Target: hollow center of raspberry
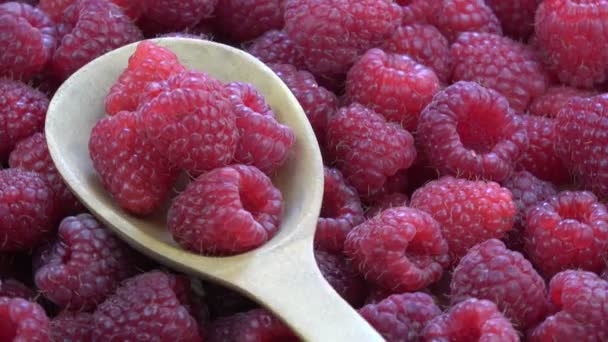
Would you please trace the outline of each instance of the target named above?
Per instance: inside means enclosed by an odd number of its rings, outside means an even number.
[[[13,341],[17,334],[17,328],[9,317],[8,308],[0,308],[0,341]]]
[[[490,118],[475,117],[478,115],[474,115],[466,120],[461,120],[458,124],[457,131],[461,141],[465,148],[484,154],[490,152],[500,138],[499,128],[501,127],[502,123],[498,122],[500,120],[493,120]]]
[[[561,206],[557,208],[557,212],[562,220],[574,220],[579,222],[584,223],[588,222],[588,218],[590,214],[588,208],[581,206]]]
[[[239,194],[240,196],[241,202],[243,209],[250,213],[254,219],[254,220],[258,221],[261,213],[266,202],[262,195],[258,194],[254,191],[249,192],[241,190]]]

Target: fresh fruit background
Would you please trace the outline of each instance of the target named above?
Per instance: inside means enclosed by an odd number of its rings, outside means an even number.
[[[389,341],[522,341],[541,342],[608,341],[608,88],[608,0],[120,0],[31,0],[16,2],[0,0],[0,299],[0,341],[297,341],[297,337],[278,318],[249,300],[221,286],[182,275],[153,262],[130,248],[87,212],[62,181],[49,156],[43,131],[47,106],[57,87],[80,67],[104,53],[144,38],[179,37],[213,40],[244,49],[268,65],[285,82],[302,105],[317,136],[325,162],[325,192],[315,240],[315,252],[319,268],[334,289]],[[97,169],[118,202],[133,213],[147,214],[168,191],[175,176],[174,168],[153,152],[165,146],[138,138],[134,122],[146,119],[150,130],[163,128],[153,113],[173,110],[171,92],[186,83],[196,88],[199,75],[187,73],[171,54],[142,43],[137,67],[124,73],[106,100],[107,119],[98,125],[97,140],[92,143]],[[233,151],[218,167],[236,158],[271,174],[294,140],[287,128],[273,121],[220,122],[212,117],[200,120],[217,123],[217,133],[207,144]],[[208,166],[187,162],[178,166],[210,182],[242,177],[254,185],[269,179],[257,169],[234,165],[209,171]],[[266,113],[245,84],[230,84],[231,99],[203,99],[219,108]],[[210,183],[199,182],[174,212],[177,235],[188,208],[220,205],[203,200]],[[245,128],[256,126],[278,149],[243,143]],[[215,152],[184,145],[181,150],[160,151],[183,163],[182,154]],[[151,100],[139,111],[137,98],[165,91],[168,101]],[[206,217],[210,229],[221,224],[217,217]],[[157,81],[167,81],[166,88],[145,88]],[[112,190],[127,181],[132,185],[126,192]],[[140,153],[141,160],[124,153],[127,149]]]

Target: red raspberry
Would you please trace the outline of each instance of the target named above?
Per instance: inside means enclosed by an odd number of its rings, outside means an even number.
[[[532,51],[526,45],[495,34],[468,32],[460,35],[451,48],[451,60],[453,64],[453,70],[452,77],[453,81],[472,81],[493,89],[505,96],[514,110],[523,113],[532,99],[545,93],[548,83],[548,79],[541,65]]]
[[[416,342],[421,340],[421,333],[427,323],[434,318],[441,315],[441,311],[434,301],[432,297],[425,293],[419,292],[393,295],[377,303],[369,304],[360,309],[359,312],[382,336],[388,342]]]
[[[146,140],[142,137],[139,131],[137,113],[121,112],[114,116],[105,118],[99,121],[92,130],[89,145],[90,156],[105,188],[114,198],[122,208],[135,214],[142,215],[150,214],[159,208],[165,201],[177,176],[177,172],[171,169],[163,156]]]
[[[598,92],[594,90],[584,90],[562,86],[553,86],[555,87],[548,88],[546,92],[532,101],[528,108],[529,113],[533,115],[549,117],[553,118],[557,116],[560,110],[573,98],[585,98],[594,96],[598,94]]]
[[[218,3],[217,9],[214,14],[214,21],[216,29],[224,36],[233,41],[237,41],[241,42],[250,40],[255,38],[270,30],[281,29],[284,25],[283,14],[284,0],[223,0]]]
[[[152,82],[158,82],[166,80],[170,77],[185,71],[184,66],[180,64],[177,56],[169,50],[154,43],[146,41],[139,43],[133,55],[129,58],[128,67],[120,76],[118,80],[111,88],[105,100],[105,104],[106,112],[110,115],[114,115],[121,111],[135,111],[141,103],[140,100],[146,86]]]
[[[201,19],[211,17],[219,0],[193,0],[183,1],[161,0],[144,0],[143,16],[141,25],[151,31],[158,32],[176,30],[180,30],[192,27],[199,23]]]
[[[25,170],[36,172],[45,177],[48,183],[55,192],[58,198],[57,203],[59,207],[60,217],[63,217],[85,211],[84,207],[68,188],[56,168],[50,156],[45,137],[43,133],[35,133],[28,138],[21,140],[10,154],[9,162],[10,168],[21,168]]]
[[[51,67],[55,75],[60,78],[65,79],[81,67],[102,54],[127,44],[142,39],[141,32],[123,12],[119,7],[105,0],[83,0],[76,2],[67,8],[62,19],[61,39],[53,58]]]
[[[477,32],[492,33],[501,35],[502,33],[500,22],[490,7],[482,0],[438,0],[434,6],[432,14],[429,18],[430,23],[437,27],[451,43],[458,38],[460,33],[467,32]]]
[[[370,197],[376,192],[382,191],[388,178],[411,166],[416,157],[416,152],[412,135],[397,124],[386,122],[382,116],[363,106],[355,103],[347,107],[342,108],[330,118],[328,125],[327,140],[327,153],[343,173],[347,179],[363,197]]]
[[[608,9],[608,2],[601,0],[548,0],[541,3],[537,9],[535,21],[535,35],[546,65],[550,70],[556,74],[561,82],[572,86],[590,88],[605,81],[608,77],[608,37],[603,30],[606,24]]]
[[[441,82],[446,83],[449,81],[451,73],[450,56],[450,50],[448,41],[434,26],[423,24],[413,24],[399,27],[389,39],[385,40],[382,46],[383,50],[389,53],[402,54],[407,55],[418,63],[425,65],[433,70]]]
[[[598,201],[594,194],[590,192],[576,192],[564,191],[544,202],[538,204],[527,212],[526,223],[526,250],[529,255],[530,259],[541,272],[548,276],[567,269],[576,268],[597,272],[601,271],[605,265],[604,261],[608,256],[608,209]]]
[[[325,167],[324,172],[324,191],[321,211],[315,234],[315,247],[324,250],[335,253],[342,252],[347,233],[354,227],[363,222],[365,218],[360,200],[356,190],[347,184],[341,172],[336,169]]]
[[[140,123],[144,128],[147,136],[150,141],[172,164],[185,169],[193,175],[198,175],[206,171],[229,164],[233,157],[238,144],[239,134],[236,123],[236,117],[233,111],[232,105],[227,95],[223,84],[207,75],[196,71],[188,71],[172,77],[165,83],[164,88],[159,88],[156,97],[149,101],[142,100],[143,105],[139,108]],[[157,88],[153,83],[146,88]]]
[[[200,341],[198,325],[194,317],[189,312],[191,303],[187,300],[190,290],[190,282],[186,277],[169,274],[158,271],[153,271],[141,274],[129,279],[117,289],[115,293],[98,306],[94,313],[94,323],[93,340],[100,341],[117,342],[131,340],[183,341],[188,342]]]
[[[518,342],[520,340],[516,331],[511,324],[508,319],[504,317],[494,303],[487,300],[469,299],[452,307],[445,313],[430,321],[425,328],[423,332],[424,341],[456,341],[460,342],[467,341],[483,341]]]
[[[418,126],[418,135],[421,143],[431,164],[443,174],[451,174],[471,178],[483,178],[498,181],[506,179],[514,169],[516,161],[523,155],[528,143],[527,135],[520,118],[512,112],[506,99],[496,91],[471,82],[460,81],[439,92],[421,114]]]
[[[222,318],[213,322],[209,328],[209,332],[206,341],[211,342],[242,341],[275,341],[294,342],[298,340],[287,326],[265,309],[256,309],[250,311],[239,313],[232,316]]]
[[[21,82],[4,79],[0,79],[0,122],[3,122],[0,126],[0,164],[8,159],[10,153],[18,141],[31,135],[36,132],[42,131],[44,127],[44,123],[49,102],[47,96],[41,92]]]
[[[233,315],[237,313],[254,309],[259,307],[259,305],[237,292],[218,284],[209,282],[205,282],[201,285],[205,294],[204,299],[208,307],[209,315],[213,318],[223,317]]]
[[[71,5],[78,1],[76,0],[40,0],[38,6],[42,10],[48,14],[51,19],[58,23],[63,20],[64,11]],[[108,0],[120,7],[129,17],[135,20],[141,15],[142,6],[141,2],[144,0]]]
[[[264,173],[254,167],[242,165],[235,165],[216,169],[200,176],[187,187],[174,201],[168,213],[168,227],[175,240],[185,248],[205,255],[224,255],[241,253],[257,248],[272,238],[279,228],[283,207],[283,201],[281,193]]]
[[[387,54],[379,49],[371,49],[360,58],[348,72],[346,83],[346,95],[349,100],[364,105],[382,115],[389,121],[399,123],[405,130],[414,131],[421,111],[432,99],[434,94],[440,90],[440,85],[436,75],[431,69],[417,63],[406,55],[394,54]]]
[[[145,0],[109,0],[120,7],[126,15],[127,15],[134,21],[138,19],[142,14],[144,8]]]
[[[286,84],[299,102],[306,114],[315,132],[318,141],[321,147],[325,147],[325,141],[328,121],[337,109],[338,100],[335,94],[323,87],[318,85],[313,75],[306,71],[298,71],[294,66],[286,64],[270,64],[269,66]]]
[[[305,69],[304,58],[296,48],[294,44],[284,31],[270,30],[252,41],[247,46],[247,51],[265,63],[271,63],[288,64],[293,65],[299,69]]]
[[[409,199],[407,195],[402,193],[389,193],[379,197],[374,201],[373,205],[366,210],[365,214],[367,218],[371,218],[375,216],[385,210],[391,208],[398,207],[407,206],[409,202]]]
[[[485,0],[486,4],[490,7],[501,22],[502,30],[505,34],[515,39],[524,40],[528,38],[534,31],[534,20],[536,9],[543,0],[513,0],[509,1],[499,0]]]
[[[18,169],[6,169],[0,171],[0,218],[0,251],[24,251],[32,249],[49,236],[54,227],[58,215],[54,193],[42,176],[36,173]]]
[[[93,316],[91,313],[83,312],[63,312],[51,320],[50,324],[51,330],[51,341],[92,341],[93,327]]]
[[[597,96],[589,99],[573,99],[562,109],[557,117],[556,128],[556,140],[555,148],[558,155],[564,162],[566,166],[575,176],[579,177],[583,184],[601,197],[608,197],[608,165],[606,161],[608,157],[608,150],[601,147],[608,145],[608,96]]]
[[[234,163],[253,165],[269,175],[274,174],[292,154],[292,150],[296,138],[292,129],[278,122],[273,112],[262,95],[250,84],[238,82],[227,84],[226,89],[236,115],[236,124],[240,137],[234,155]]]
[[[0,297],[17,297],[30,300],[34,300],[37,294],[30,288],[19,281],[14,279],[6,279],[0,280]]]
[[[348,260],[346,260],[342,254],[333,254],[319,250],[315,250],[315,256],[317,264],[324,277],[337,293],[353,307],[360,307],[363,303],[367,294],[367,287],[365,281],[353,267]]]
[[[452,258],[452,263],[456,264],[459,260],[470,248],[479,243],[492,238],[500,238],[512,228],[517,211],[511,192],[507,189],[494,182],[474,181],[447,176],[435,181],[431,181],[413,193],[410,203],[411,207],[420,209],[430,213],[441,226],[443,235],[449,244],[449,251]]]
[[[487,299],[495,303],[501,311],[517,326],[524,329],[530,327],[545,317],[547,288],[544,281],[529,262],[519,253],[508,250],[500,240],[490,239],[471,248],[463,258],[453,272],[450,285],[452,302],[456,303],[469,298]]]
[[[51,58],[55,48],[56,40],[56,30],[53,22],[47,17],[45,13],[29,5],[15,2],[8,2],[0,5],[0,30],[2,34],[0,38],[0,45],[4,47],[0,59],[0,76],[7,76],[17,78],[28,78],[34,74],[42,71]]]
[[[423,0],[413,0],[401,9],[403,14],[402,19],[402,25],[421,24],[426,24],[430,23],[433,15],[435,15],[436,9],[434,7],[438,5],[433,1]]]
[[[560,342],[573,341],[604,341],[608,340],[608,301],[608,282],[599,278],[595,273],[581,271],[569,270],[555,275],[551,280],[549,298],[557,310],[531,332],[528,341],[537,342],[556,341]]]
[[[16,298],[0,297],[0,341],[13,341],[17,342],[24,341],[49,341],[50,337],[50,329],[49,320],[43,308],[37,304],[21,298]]]
[[[43,293],[49,299],[60,306],[71,309],[84,310],[92,309],[114,291],[121,281],[135,273],[134,261],[135,256],[128,246],[103,226],[90,214],[82,214],[77,216],[67,217],[60,224],[56,241],[40,251],[39,266],[36,271],[35,278],[36,285]]]
[[[399,25],[402,13],[400,7],[389,0],[285,0],[285,31],[305,58],[308,68],[315,74],[324,74],[329,76],[345,74],[360,54],[377,45],[390,36]]]
[[[449,264],[448,245],[441,232],[441,226],[428,214],[420,210],[403,207],[388,209],[351,230],[347,236],[345,243],[344,252],[353,262],[355,267],[370,281],[383,288],[395,292],[416,291],[440,279],[444,268]]]

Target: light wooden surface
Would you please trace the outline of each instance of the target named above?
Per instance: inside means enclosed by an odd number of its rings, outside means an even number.
[[[128,57],[135,51],[136,43],[111,52],[89,63],[64,83],[51,101],[46,121],[46,136],[52,157],[59,171],[69,186],[91,212],[135,248],[164,264],[190,274],[217,281],[241,292],[265,306],[279,316],[305,341],[382,341],[381,337],[344,301],[332,289],[319,272],[314,259],[312,245],[314,231],[321,206],[323,187],[323,172],[321,155],[312,130],[301,107],[289,90],[274,73],[263,64],[241,50],[208,41],[179,38],[162,38],[154,41],[174,51],[184,65],[210,74],[224,81],[242,81],[252,83],[266,98],[280,121],[293,129],[297,137],[294,155],[273,180],[283,193],[285,200],[285,211],[280,232],[269,242],[257,250],[236,256],[219,258],[199,256],[179,248],[168,233],[165,224],[165,209],[154,218],[139,219],[124,212],[113,202],[98,180],[89,157],[88,144],[91,128],[104,114],[103,100],[109,89],[127,65]]]

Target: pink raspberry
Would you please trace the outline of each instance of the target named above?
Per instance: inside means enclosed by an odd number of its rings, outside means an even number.
[[[3,122],[0,126],[0,164],[8,159],[10,153],[18,141],[28,137],[35,133],[43,130],[49,101],[46,95],[39,91],[21,82],[4,79],[0,79],[0,122]]]
[[[430,321],[426,326],[423,332],[423,337],[425,341],[487,341],[518,342],[520,339],[516,331],[507,318],[506,319],[493,302],[486,300],[481,300],[472,298],[462,302],[453,306],[445,313]]]
[[[247,46],[247,51],[251,54],[265,63],[269,64],[273,63],[284,64],[289,64],[294,66],[299,69],[306,69],[304,58],[296,48],[295,44],[287,35],[284,31],[270,30],[250,42]]]
[[[0,57],[0,76],[7,76],[15,78],[29,78],[34,74],[42,71],[50,60],[54,51],[57,39],[55,25],[44,12],[29,5],[15,2],[7,2],[0,5],[0,39],[0,45],[4,48]]]
[[[224,36],[233,41],[241,42],[253,39],[268,31],[281,29],[284,25],[283,14],[285,0],[223,0],[218,2],[217,8],[214,14],[214,24],[218,31]]]
[[[433,11],[429,19],[430,23],[437,27],[444,35],[451,42],[455,41],[460,33],[467,32],[482,32],[487,33],[502,34],[500,23],[498,19],[490,7],[482,0],[436,0],[436,4],[433,5]],[[434,1],[428,1],[430,4]]]
[[[36,173],[18,169],[5,169],[0,171],[0,219],[0,251],[26,251],[37,247],[44,239],[48,238],[55,226],[57,218],[57,206],[54,193],[43,177]]]
[[[534,31],[534,19],[537,7],[543,0],[513,0],[509,1],[499,0],[485,0],[486,4],[490,7],[501,22],[502,31],[507,35],[515,39],[524,40],[528,38]]]
[[[48,14],[49,17],[56,22],[61,22],[63,18],[64,12],[69,6],[80,0],[40,0],[38,6],[43,11]],[[138,18],[141,14],[142,7],[143,7],[142,0],[108,0],[120,7],[130,18],[134,20]]]
[[[177,172],[168,165],[168,161],[159,153],[149,141],[142,137],[141,130],[138,124],[138,114],[130,112],[121,112],[114,116],[105,118],[96,123],[91,133],[89,144],[89,150],[93,165],[100,177],[104,188],[109,192],[122,208],[138,215],[147,215],[152,213],[156,210],[165,202],[177,176]]]
[[[605,265],[605,261],[608,256],[608,209],[600,203],[594,194],[590,192],[576,192],[564,191],[544,202],[538,204],[527,212],[526,221],[526,250],[535,266],[545,275],[550,276],[567,269],[575,268],[597,272],[601,272]]]
[[[275,119],[275,115],[261,93],[256,90],[253,85],[234,81],[226,86],[227,93],[232,104],[233,110],[236,115],[236,124],[240,137],[234,155],[234,163],[253,165],[269,175],[274,174],[292,154],[292,150],[296,138],[292,129],[280,123]]]
[[[219,319],[213,322],[209,328],[209,332],[206,341],[211,342],[240,341],[282,341],[289,342],[298,340],[288,327],[266,309],[256,309]]]
[[[52,59],[51,67],[54,74],[61,79],[65,79],[77,70],[95,58],[109,51],[141,39],[142,35],[139,30],[117,5],[105,0],[83,0],[75,2],[65,10],[60,27],[60,41]]]
[[[449,81],[451,75],[450,54],[450,49],[448,40],[434,26],[425,24],[413,24],[399,27],[390,38],[383,42],[382,49],[388,53],[402,54],[407,55],[418,63],[427,66],[433,70],[441,82],[446,83]]]
[[[0,340],[5,341],[13,341],[17,342],[24,341],[49,341],[50,337],[50,329],[49,320],[43,308],[37,304],[21,298],[16,298],[0,297]]]
[[[402,25],[421,24],[430,24],[432,17],[435,13],[436,9],[435,8],[436,4],[434,1],[422,0],[413,0],[409,3],[402,7]]]
[[[333,254],[319,250],[315,250],[315,258],[318,266],[324,277],[337,293],[353,307],[359,307],[363,302],[367,293],[367,287],[365,281],[346,259],[340,254]]]
[[[402,13],[400,7],[389,0],[285,0],[285,31],[305,58],[306,63],[312,74],[339,75],[345,74],[360,54],[377,45],[390,36],[399,25]]]
[[[366,279],[387,290],[394,292],[416,291],[440,279],[444,269],[449,264],[448,245],[441,232],[441,226],[428,214],[420,210],[403,207],[399,207],[386,210],[350,231],[345,242],[344,253],[352,260],[354,265]]]
[[[385,210],[391,208],[398,207],[407,206],[409,202],[409,198],[406,194],[395,192],[397,193],[390,193],[383,195],[379,197],[374,201],[373,205],[367,208],[365,214],[367,218],[371,218],[375,216]]]
[[[191,0],[183,1],[161,0],[144,0],[143,16],[141,25],[151,31],[160,32],[164,31],[179,30],[195,26],[201,19],[210,17],[218,4],[218,0]]]
[[[153,99],[143,104],[138,111],[140,119],[139,124],[143,126],[146,135],[149,140],[158,150],[164,156],[174,165],[184,169],[194,175],[198,175],[206,171],[226,165],[232,161],[238,142],[239,134],[232,105],[221,82],[205,74],[195,71],[188,71],[171,77],[162,87],[149,84],[148,88],[157,89],[157,94]]]
[[[517,208],[510,191],[493,182],[467,180],[447,176],[438,180],[429,182],[414,192],[411,199],[410,206],[428,212],[440,224],[443,234],[449,245],[449,251],[454,266],[459,260],[470,248],[479,243],[492,238],[502,238],[512,227],[517,212]]]
[[[61,313],[50,321],[51,332],[51,341],[92,341],[93,327],[93,314],[85,312],[68,312],[66,311]]]
[[[109,297],[97,307],[94,313],[94,323],[93,340],[115,342],[131,340],[147,340],[196,342],[201,340],[198,324],[190,312],[191,308],[190,293],[190,282],[186,277],[169,274],[158,271],[153,271],[141,274],[129,279],[120,286],[113,295]]]
[[[544,94],[534,99],[530,104],[528,108],[529,114],[554,118],[556,117],[561,109],[566,106],[569,101],[575,98],[586,98],[594,96],[598,94],[598,92],[594,90],[585,90],[567,87],[565,86],[555,86],[547,89]]]
[[[608,340],[608,323],[606,319],[608,315],[608,299],[606,295],[608,291],[608,281],[602,280],[596,274],[589,272],[572,270],[568,270],[555,275],[550,282],[549,298],[556,309],[555,313],[547,318],[529,334],[528,341],[535,342],[556,341],[560,342],[573,341],[603,341]]]
[[[524,112],[531,100],[545,93],[548,83],[548,78],[533,52],[528,46],[499,35],[487,33],[468,32],[461,34],[451,47],[451,60],[453,64],[452,81],[472,81],[497,91],[507,98],[511,107],[518,112]]]
[[[187,187],[174,201],[168,213],[168,227],[175,240],[186,249],[208,255],[224,255],[241,253],[257,248],[272,238],[279,229],[283,206],[281,191],[275,187],[267,176],[255,167],[240,165],[234,165],[213,170],[200,176]]]
[[[561,82],[571,86],[590,88],[605,81],[608,76],[608,36],[604,33],[608,17],[608,2],[601,0],[548,0],[541,3],[537,9],[535,21],[535,35],[545,63],[550,70],[556,74]]]
[[[315,234],[315,247],[327,251],[337,253],[341,253],[343,249],[344,241],[348,232],[353,228],[364,221],[364,215],[360,199],[355,189],[347,184],[341,172],[336,169],[325,167],[324,172],[324,189],[322,207]]]
[[[346,83],[346,95],[349,100],[364,105],[382,115],[389,121],[399,123],[405,130],[414,131],[417,125],[419,115],[423,108],[432,101],[433,95],[440,90],[440,85],[436,75],[431,69],[417,63],[406,55],[394,54],[387,54],[379,49],[371,49],[360,58],[348,72]]]
[[[120,282],[135,273],[134,261],[135,255],[128,246],[104,227],[91,214],[82,214],[77,216],[67,217],[60,224],[56,241],[40,251],[39,267],[35,271],[35,279],[36,285],[46,297],[61,307],[79,310],[86,310],[94,308],[113,292]]]
[[[17,297],[30,300],[34,300],[37,294],[32,289],[21,282],[17,280],[9,278],[8,279],[0,279],[0,297],[10,297],[12,298]]]
[[[505,180],[514,170],[516,161],[522,156],[528,145],[527,135],[520,118],[511,110],[507,100],[497,92],[472,82],[460,81],[437,93],[432,102],[425,108],[420,117],[418,127],[418,136],[430,163],[442,173],[456,175],[468,178],[482,178],[497,181]]]
[[[411,293],[395,294],[377,303],[369,304],[360,309],[359,312],[382,336],[388,342],[395,342],[399,341],[408,342],[416,342],[421,340],[421,333],[427,323],[437,316],[441,315],[441,311],[434,301],[432,297],[425,293],[419,292]]]
[[[412,135],[397,124],[387,122],[382,116],[363,106],[355,103],[347,107],[342,108],[330,118],[327,133],[327,153],[342,172],[348,181],[352,184],[362,197],[370,197],[375,193],[382,190],[389,178],[410,167],[416,157],[416,152]]]

